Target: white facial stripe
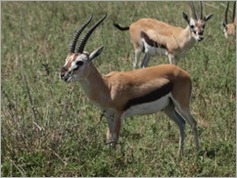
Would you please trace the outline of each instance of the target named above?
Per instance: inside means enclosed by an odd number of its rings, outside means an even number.
[[[64,68],[65,67],[66,68],[67,67],[68,59],[67,57],[65,60]]]
[[[190,21],[190,27],[191,25],[195,26],[195,20],[191,18]]]
[[[76,68],[77,68],[76,62],[78,61],[73,61],[71,64],[70,68],[67,70],[71,71],[75,69]]]
[[[72,62],[70,68],[69,66],[69,71],[71,71],[77,68],[78,67],[77,63],[78,61],[82,61],[83,62],[87,60],[87,56],[84,54],[82,54],[78,56],[75,61]]]

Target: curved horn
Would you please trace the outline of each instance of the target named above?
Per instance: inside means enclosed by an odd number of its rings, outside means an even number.
[[[107,14],[105,14],[104,17],[103,17],[90,28],[84,37],[81,41],[78,47],[77,52],[79,53],[83,53],[85,45],[90,36],[95,29],[102,23],[105,18],[106,18]]]
[[[93,13],[90,18],[79,28],[75,34],[71,43],[70,44],[70,53],[74,53],[75,51],[76,43],[81,33],[90,22],[93,16]]]
[[[203,10],[202,1],[199,1],[200,13],[200,19],[203,19]]]
[[[232,21],[234,24],[235,19],[235,15],[236,7],[236,1],[234,2],[233,13]]]
[[[228,12],[229,6],[229,2],[228,0],[226,9],[225,14],[224,23],[227,24],[228,24]]]
[[[192,15],[195,20],[197,20],[197,16],[195,10],[193,2],[190,2],[190,6],[192,11]]]

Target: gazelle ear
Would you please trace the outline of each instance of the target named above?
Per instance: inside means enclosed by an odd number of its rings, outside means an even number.
[[[205,15],[204,20],[205,22],[209,20],[213,15],[214,14],[210,14],[206,16]]]
[[[190,20],[188,16],[184,11],[183,13],[183,18],[187,21],[188,25]]]
[[[101,47],[90,53],[89,58],[90,61],[94,59],[100,55],[102,53],[104,46],[101,46]]]

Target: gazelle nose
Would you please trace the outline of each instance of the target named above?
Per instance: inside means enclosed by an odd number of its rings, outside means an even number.
[[[66,67],[62,67],[61,69],[61,73],[60,76],[62,80],[64,78],[67,71]]]
[[[65,81],[66,83],[70,77],[71,76],[67,73],[61,73],[60,78],[61,76],[61,79]]]
[[[202,31],[197,33],[199,34],[197,35],[203,36],[203,33],[205,32]]]
[[[198,40],[199,41],[201,41],[205,38],[202,36],[200,36]]]
[[[65,73],[61,73],[60,75],[61,79],[63,79],[65,75]]]

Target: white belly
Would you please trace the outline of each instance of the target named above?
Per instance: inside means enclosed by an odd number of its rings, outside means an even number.
[[[145,52],[146,53],[147,53],[152,56],[159,55],[167,55],[168,54],[166,49],[161,48],[157,47],[159,48],[155,47],[153,47],[147,44],[144,39],[142,39],[143,41]]]
[[[169,103],[169,98],[171,97],[171,93],[168,93],[168,94],[160,98],[159,99],[152,102],[146,103],[141,104],[132,106],[123,113],[123,117],[127,117],[135,115],[139,115],[148,114],[156,113],[160,111],[166,107]]]

